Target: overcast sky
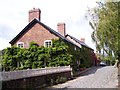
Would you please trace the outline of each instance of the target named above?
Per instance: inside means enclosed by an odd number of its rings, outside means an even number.
[[[28,24],[28,11],[34,8],[40,8],[41,10],[41,22],[42,22],[48,26],[55,30],[57,29],[57,23],[60,22],[65,22],[66,24],[66,30],[67,34],[69,34],[77,38],[77,39],[84,38],[85,38],[85,43],[91,47],[91,48],[95,49],[95,45],[93,43],[91,39],[91,34],[93,30],[91,28],[88,23],[87,18],[86,20],[85,15],[87,12],[88,7],[92,8],[96,5],[95,1],[97,0],[2,0],[0,3],[0,44],[0,50],[9,46],[9,42]]]

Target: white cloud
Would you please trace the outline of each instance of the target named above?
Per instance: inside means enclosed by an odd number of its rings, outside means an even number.
[[[66,24],[67,33],[74,36],[79,39],[80,38],[85,36],[86,42],[90,47],[94,48],[94,47],[90,39],[91,29],[87,23],[89,23],[85,20],[84,16],[86,12],[87,8],[87,6],[92,7],[96,6],[95,5],[95,1],[97,0],[3,0],[2,2],[1,0],[0,7],[1,15],[0,19],[0,23],[5,24],[5,26],[10,26],[11,28],[11,33],[9,34],[16,34],[20,32],[28,23],[28,11],[34,7],[36,8],[40,8],[42,12],[41,13],[41,21],[52,28],[56,30],[57,26],[56,28],[58,22],[65,22]],[[14,35],[9,35],[9,36],[5,38],[6,37],[0,36],[0,40],[2,37],[2,42],[9,42]],[[8,31],[10,32],[8,28],[6,30],[6,34]],[[2,30],[0,27],[0,31]],[[8,39],[9,37],[9,41]],[[1,25],[0,26],[1,28]],[[6,41],[3,41],[4,40]]]

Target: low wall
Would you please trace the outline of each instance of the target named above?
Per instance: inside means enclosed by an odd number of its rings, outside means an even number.
[[[56,85],[56,81],[58,84],[61,77],[67,79],[67,81],[70,77],[71,79],[71,72],[72,68],[71,70],[70,66],[64,66],[62,67],[52,67],[37,69],[23,70],[17,71],[5,72],[1,72],[1,76],[0,79],[2,82],[2,87],[3,89],[12,88],[33,88],[40,87],[38,88],[45,86],[52,84],[50,83],[54,84],[55,83]]]

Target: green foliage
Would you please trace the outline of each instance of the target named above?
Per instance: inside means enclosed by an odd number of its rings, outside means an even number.
[[[91,50],[87,48],[83,47],[81,51],[82,53],[82,55],[81,56],[84,62],[82,64],[83,66],[88,68],[88,66],[89,68],[92,64],[91,60],[92,62],[91,55]]]
[[[53,43],[52,47],[46,48],[48,47],[39,47],[35,42],[31,42],[30,45],[30,47],[28,49],[15,47],[14,46],[10,48],[5,49],[5,52],[3,56],[2,63],[2,69],[6,71],[16,70],[31,69],[36,68],[53,67],[62,66],[66,66],[70,65],[73,69],[73,71],[75,71],[81,67],[83,64],[85,68],[86,67],[89,67],[91,65],[90,58],[90,50],[83,46],[81,49],[73,45],[60,39],[54,39],[56,40],[52,40],[52,44]],[[74,48],[76,47],[76,49]],[[79,62],[81,63],[78,63]]]
[[[57,39],[59,40],[53,40],[53,47],[48,48],[44,47],[39,47],[35,42],[31,42],[30,45],[31,46],[27,49],[15,47],[14,46],[10,48],[7,48],[5,51],[5,55],[4,53],[2,63],[3,69],[3,70],[7,71],[14,70],[19,70],[26,69],[30,68],[28,69],[37,68],[50,67],[59,66],[63,66],[70,65],[70,61],[72,60],[72,54],[71,56],[68,52],[68,47],[64,42],[64,41]]]
[[[104,57],[106,52],[107,56],[108,55],[111,60],[112,60],[113,56],[115,59],[118,58],[118,54],[117,54],[119,50],[118,49],[119,44],[118,46],[119,35],[118,35],[120,30],[120,26],[119,13],[118,13],[120,6],[119,8],[120,3],[118,2],[99,2],[99,7],[95,7],[95,8],[90,10],[90,12],[92,19],[90,22],[90,25],[94,31],[93,30],[92,37],[93,41],[95,42],[97,51],[101,54],[101,51]]]
[[[91,58],[91,49],[88,48],[84,46],[81,47],[83,48],[79,48],[75,46],[70,45],[72,44],[67,45],[69,46],[68,52],[72,55],[72,59],[70,63],[71,67],[73,68],[73,72],[77,71],[82,67],[90,67],[92,64],[92,62],[90,62],[94,60]],[[76,49],[75,50],[75,48],[76,48]]]
[[[52,48],[48,48],[49,50],[48,49],[50,56],[50,57],[48,61],[49,61],[48,67],[49,66],[53,66],[51,67],[58,66],[63,66],[70,65],[70,61],[72,60],[72,55],[70,55],[68,51],[68,47],[65,43],[65,42],[60,39],[56,40],[58,39],[54,40],[53,39],[53,43]]]

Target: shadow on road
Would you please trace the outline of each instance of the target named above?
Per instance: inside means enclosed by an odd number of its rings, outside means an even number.
[[[103,68],[103,66],[96,66],[98,67],[93,67],[89,70],[80,74],[79,76],[83,76],[91,74],[93,74],[99,69]]]

